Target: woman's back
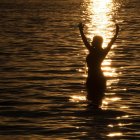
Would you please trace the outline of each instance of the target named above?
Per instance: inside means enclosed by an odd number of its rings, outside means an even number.
[[[105,57],[104,52],[104,50],[103,49],[99,51],[96,50],[96,49],[92,49],[94,50],[88,54],[86,58],[87,65],[88,69],[88,74],[91,75],[96,75],[102,73],[101,69],[101,65]]]

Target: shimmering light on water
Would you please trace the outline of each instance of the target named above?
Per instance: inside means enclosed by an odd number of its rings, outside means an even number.
[[[118,119],[129,118],[131,116],[129,115],[123,115],[125,116],[117,117],[115,118]]]
[[[113,137],[122,136],[123,134],[119,132],[113,132],[115,133],[111,133],[106,136],[110,137]]]
[[[139,24],[140,19],[139,12],[139,0],[61,0],[29,0],[25,2],[24,0],[16,1],[6,1],[2,0],[0,3],[0,66],[0,140],[36,140],[90,139],[100,140],[101,139],[139,139],[140,135],[139,130],[139,111],[140,107],[139,100],[139,74],[140,70],[139,61],[140,57],[139,52],[140,35]],[[107,78],[108,83],[102,110],[96,110],[89,106],[86,100],[86,93],[85,84],[86,78],[85,59],[87,52],[80,37],[77,25],[81,20],[85,25],[85,33],[91,42],[93,35],[99,34],[104,37],[104,42],[103,47],[105,47],[113,36],[115,28],[115,21],[119,22],[121,30],[118,38],[102,65],[102,69]]]
[[[114,98],[106,98],[106,100],[114,102],[115,101],[117,101],[121,99],[122,98],[116,97],[112,97]]]
[[[78,96],[74,95],[70,97],[70,101],[75,102],[77,102],[86,101],[86,97],[84,96]]]
[[[107,110],[108,108],[109,103],[110,104],[118,101],[122,99],[118,97],[111,97],[113,98],[109,97],[111,98],[105,98],[102,102],[102,107],[100,107],[104,110]],[[114,95],[113,93],[112,95]]]
[[[114,27],[114,23],[112,22],[112,18],[111,16],[113,11],[112,10],[114,5],[113,0],[95,0],[97,1],[90,0],[85,1],[89,3],[87,6],[87,10],[89,17],[89,23],[87,24],[88,28],[88,36],[92,39],[93,36],[96,35],[101,35],[104,39],[103,47],[106,47],[107,43],[112,36],[113,33],[111,31]]]
[[[114,35],[115,23],[112,19],[113,14],[116,12],[114,8],[114,4],[113,0],[104,0],[106,1],[98,0],[94,0],[96,1],[90,0],[85,0],[85,3],[87,3],[86,7],[86,11],[88,18],[88,23],[86,23],[87,31],[87,35],[91,41],[94,35],[99,35],[103,37],[104,39],[103,48],[107,47],[107,45],[113,36]],[[111,52],[103,62],[102,65],[102,69],[106,77],[116,77],[116,78],[112,80],[108,80],[107,83],[108,88],[112,88],[111,87],[113,83],[117,83],[119,82],[119,78],[117,78],[119,74],[116,72],[116,68],[112,68],[111,65],[112,65],[112,61],[111,58],[116,54],[113,52],[113,48],[115,47],[112,47]],[[88,76],[84,75],[82,76],[86,77]],[[114,46],[117,47],[115,44]],[[109,99],[108,102],[110,101]],[[103,102],[105,102],[104,100]]]
[[[120,108],[124,109],[128,109],[130,107],[128,106],[121,106]]]

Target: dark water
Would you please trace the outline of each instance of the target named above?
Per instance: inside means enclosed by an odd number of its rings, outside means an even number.
[[[106,63],[102,68],[110,67],[103,72],[109,72],[115,70],[116,75],[108,76],[108,89],[106,93],[106,98],[104,102],[104,107],[102,111],[96,111],[89,108],[86,101],[84,100],[86,93],[84,85],[85,79],[85,61],[86,53],[77,28],[76,26],[79,21],[84,21],[88,25],[89,20],[86,8],[91,1],[89,0],[55,0],[37,1],[20,1],[0,2],[0,88],[0,140],[35,140],[68,139],[96,139],[131,140],[129,139],[138,140],[140,137],[139,125],[140,109],[140,98],[139,94],[140,88],[140,45],[140,19],[139,0],[113,0],[109,0],[120,6],[116,10],[117,14],[112,15],[111,19],[115,18],[120,25],[121,31],[114,47],[105,61],[111,61],[111,64]]]

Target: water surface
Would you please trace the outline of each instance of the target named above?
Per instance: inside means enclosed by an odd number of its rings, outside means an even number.
[[[121,139],[125,140],[136,139],[140,138],[139,127],[140,108],[139,101],[140,100],[139,93],[140,79],[139,75],[140,71],[139,60],[140,60],[139,51],[140,38],[139,15],[139,0],[108,0],[104,1],[98,0],[61,0],[33,1],[27,2],[0,2],[0,65],[0,139],[5,140],[25,140],[72,139]],[[108,43],[115,32],[115,21],[119,24],[121,29],[118,38],[107,57],[103,63],[102,68],[107,79],[108,88],[106,92],[106,97],[103,102],[103,110],[96,111],[88,107],[85,99],[86,93],[84,84],[86,79],[86,74],[85,59],[87,52],[80,37],[77,25],[82,20],[85,25],[85,33],[90,41],[93,35],[101,34],[104,38],[104,48]]]

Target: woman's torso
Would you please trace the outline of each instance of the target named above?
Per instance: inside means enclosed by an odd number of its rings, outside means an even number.
[[[97,76],[97,78],[102,77],[104,77],[103,73],[101,69],[101,65],[105,57],[103,50],[99,51],[95,51],[91,52],[87,55],[86,60],[88,68],[88,77],[92,77],[96,78]]]

